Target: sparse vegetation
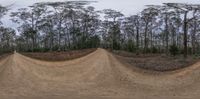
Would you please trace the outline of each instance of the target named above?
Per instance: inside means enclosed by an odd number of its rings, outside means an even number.
[[[167,56],[163,54],[143,54],[137,55],[132,53],[119,51],[115,51],[114,53],[118,55],[115,55],[120,61],[127,64],[128,66],[128,68],[132,69],[136,67],[147,70],[152,71],[162,72],[171,71],[179,70],[192,65],[198,61],[199,61],[199,58],[189,57],[186,59],[182,57],[178,56],[173,57]]]
[[[45,52],[41,52],[27,53],[28,52],[24,53],[20,53],[22,54],[29,57],[41,60],[48,61],[63,61],[70,60],[84,56],[89,54],[95,51],[97,49],[86,49],[82,50],[75,50],[71,51],[59,52],[47,52],[43,53]]]
[[[171,45],[169,50],[171,55],[176,56],[178,53],[179,55],[179,50],[177,46],[175,45]]]

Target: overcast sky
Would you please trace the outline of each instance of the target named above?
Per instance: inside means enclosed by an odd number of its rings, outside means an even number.
[[[159,4],[171,2],[186,3],[194,3],[192,4],[200,3],[200,0],[96,0],[94,1],[98,1],[98,3],[92,4],[97,10],[105,9],[109,8],[117,10],[122,12],[126,15],[129,15],[136,14],[142,10],[145,6],[145,5],[154,4]],[[43,2],[47,1],[51,2],[60,1],[67,1],[65,0],[0,0],[0,4],[5,6],[13,4],[12,9],[17,9],[23,7],[25,7],[34,3],[39,2]],[[10,24],[12,23],[7,20],[10,18],[6,17],[3,19],[2,20],[5,26],[13,27],[14,25],[15,24]]]

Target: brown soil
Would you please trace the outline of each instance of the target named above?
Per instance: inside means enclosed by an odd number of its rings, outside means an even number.
[[[93,52],[97,49],[94,48],[92,49],[76,50],[72,51],[60,52],[48,52],[44,53],[40,52],[34,53],[20,53],[22,54],[29,57],[36,59],[48,61],[62,61],[69,60],[81,57]]]
[[[190,56],[187,58],[186,59],[181,56],[171,57],[173,56],[168,56],[160,54],[151,54],[143,55],[145,54],[135,55],[137,54],[121,51],[117,51],[113,52],[118,55],[115,56],[121,61],[127,63],[133,67],[134,66],[144,69],[148,70],[159,71],[163,72],[166,71],[171,71],[181,69],[192,65],[198,61],[200,60],[196,58]]]
[[[0,54],[0,60],[5,58],[13,54],[14,53],[7,53],[3,54]]]
[[[126,64],[117,60],[113,55],[103,49],[99,49],[94,52],[90,54],[80,58],[68,61],[56,62],[50,62],[38,60],[27,57],[20,54],[16,53],[0,61],[0,99],[199,99],[200,97],[200,62],[197,63],[189,67],[173,72],[165,73],[161,75],[159,73],[155,75],[151,75],[140,72],[136,69],[132,69],[128,68]]]

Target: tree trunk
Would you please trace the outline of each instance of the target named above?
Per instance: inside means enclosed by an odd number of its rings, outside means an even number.
[[[187,22],[188,24],[187,20],[187,16],[188,12],[186,10],[184,17],[184,57],[187,58],[187,53],[188,55],[187,48]]]
[[[166,54],[168,55],[169,50],[168,52],[169,46],[169,37],[168,24],[168,15],[166,13],[165,20],[165,37],[166,47],[165,51],[166,49]]]
[[[148,24],[147,22],[145,28],[145,32],[144,37],[145,35],[144,42],[144,53],[148,52],[147,51],[147,36],[148,28]]]
[[[136,29],[136,52],[139,53],[138,50],[139,52],[139,26],[137,26]]]
[[[192,36],[191,40],[192,38],[192,54],[195,54],[196,52],[196,39],[197,25],[197,20],[195,16],[194,17],[194,28],[192,34],[191,38]]]

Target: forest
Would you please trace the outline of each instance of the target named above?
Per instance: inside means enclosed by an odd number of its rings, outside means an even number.
[[[114,50],[122,50],[140,54],[140,53],[144,54],[155,53],[170,55],[174,56],[177,55],[183,55],[185,58],[189,55],[200,55],[200,5],[196,4],[178,3],[165,3],[161,5],[146,5],[145,9],[135,15],[125,16],[122,12],[111,9],[106,9],[99,11],[94,9],[96,8],[90,5],[93,3],[99,3],[94,1],[68,1],[64,2],[46,2],[36,3],[28,7],[19,9],[15,11],[11,11],[10,7],[0,6],[0,16],[1,20],[5,15],[10,15],[12,22],[19,25],[17,29],[5,27],[1,21],[0,30],[0,52],[2,53],[15,51],[22,52],[38,52],[59,51],[63,51],[92,48],[102,48]]]

